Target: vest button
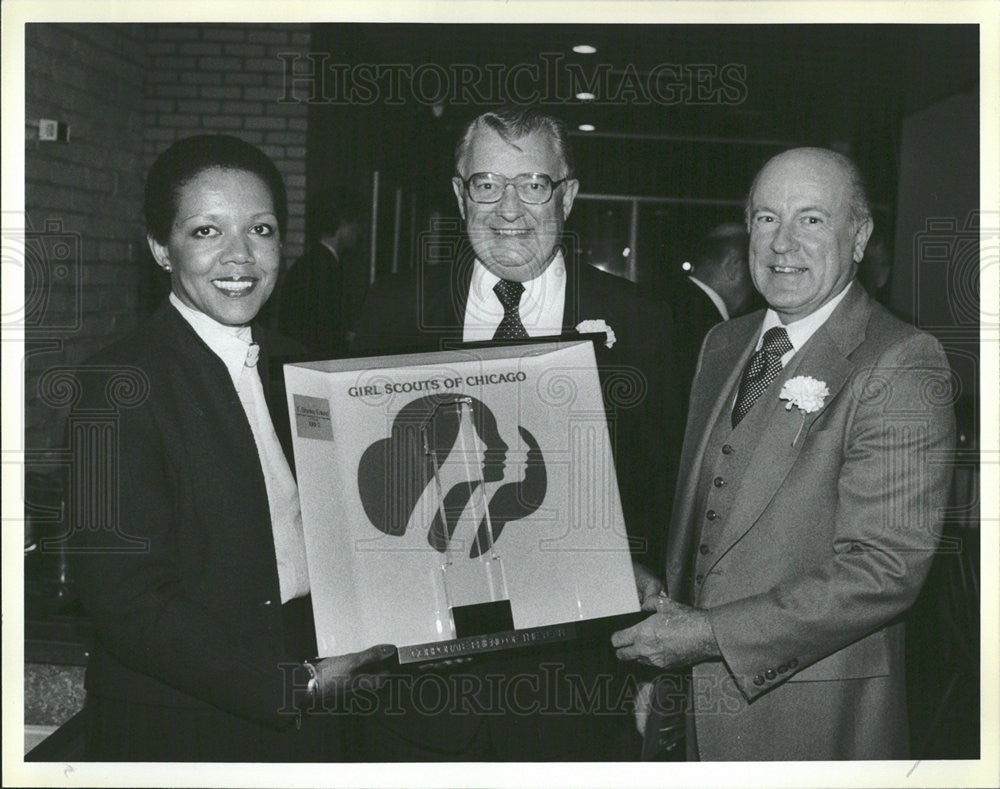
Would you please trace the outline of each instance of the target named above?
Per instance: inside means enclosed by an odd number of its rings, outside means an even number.
[[[714,477],[713,483],[715,487],[720,488],[725,487],[726,483],[725,479],[721,477]]]
[[[728,444],[724,444],[721,449],[722,453],[726,455],[734,454],[734,450],[732,446]]]
[[[710,521],[715,521],[719,516],[715,510],[709,509],[706,514],[706,518]]]
[[[765,675],[767,679],[771,680],[775,679],[777,675],[774,669],[769,669],[765,671]]]
[[[710,553],[710,547],[706,544],[701,544],[699,547],[699,551],[702,555],[706,555]]]
[[[704,575],[700,573],[696,575],[695,579],[696,583],[701,584],[704,580]]]
[[[757,686],[762,686],[764,683],[764,677],[759,674],[754,676],[753,683]]]

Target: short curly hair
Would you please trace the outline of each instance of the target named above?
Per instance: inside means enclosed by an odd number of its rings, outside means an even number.
[[[287,220],[287,197],[283,180],[273,161],[257,147],[237,137],[229,135],[197,135],[178,140],[159,155],[148,172],[144,193],[144,210],[147,234],[162,245],[166,243],[175,220],[181,188],[202,172],[214,168],[248,172],[257,175],[267,187],[271,196],[280,234],[284,237]]]

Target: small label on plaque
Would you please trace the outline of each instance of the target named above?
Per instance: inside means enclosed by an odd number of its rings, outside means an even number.
[[[297,435],[301,438],[309,438],[332,441],[333,436],[329,400],[303,395],[293,394]]]

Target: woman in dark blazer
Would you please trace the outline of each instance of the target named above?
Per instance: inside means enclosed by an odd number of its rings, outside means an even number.
[[[178,141],[155,161],[146,184],[145,209],[149,244],[157,264],[170,274],[171,295],[143,326],[96,357],[80,371],[79,413],[114,410],[115,420],[106,456],[80,458],[78,468],[110,470],[92,492],[109,496],[110,506],[100,507],[73,539],[81,597],[93,623],[96,637],[87,672],[88,758],[112,761],[320,761],[341,758],[339,734],[346,719],[341,715],[302,715],[344,701],[366,664],[393,654],[385,645],[349,655],[309,662],[316,650],[297,489],[267,408],[269,359],[296,350],[284,339],[250,324],[272,292],[277,277],[286,215],[284,186],[274,164],[258,149],[234,137],[204,135]]]

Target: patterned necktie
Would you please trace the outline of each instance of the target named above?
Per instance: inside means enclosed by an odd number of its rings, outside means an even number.
[[[773,327],[764,334],[762,347],[753,354],[743,374],[732,416],[732,426],[735,428],[751,409],[757,399],[778,376],[782,369],[781,358],[784,354],[794,349],[788,338],[787,330],[783,327]]]
[[[504,314],[493,336],[493,340],[525,339],[529,336],[520,318],[518,309],[521,297],[525,289],[524,285],[520,282],[501,279],[496,284],[493,289],[504,310]]]

